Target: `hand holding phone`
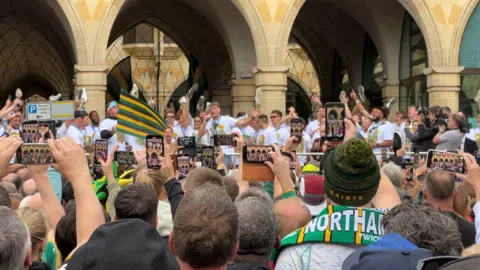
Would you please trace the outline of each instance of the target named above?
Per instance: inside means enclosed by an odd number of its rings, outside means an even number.
[[[163,136],[159,135],[148,135],[146,138],[146,151],[147,167],[150,169],[160,169],[161,167],[161,161],[160,157],[164,157],[163,140]]]
[[[466,165],[463,155],[433,150],[429,150],[427,157],[427,168],[434,170],[440,171],[457,174],[466,174]]]

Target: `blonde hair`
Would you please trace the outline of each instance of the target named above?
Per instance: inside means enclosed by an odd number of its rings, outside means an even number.
[[[463,183],[457,186],[457,195],[454,202],[454,209],[456,213],[465,218],[465,210],[467,209],[468,205],[470,202],[470,194],[474,192],[473,188],[469,183],[465,182],[463,182]]]
[[[134,184],[146,184],[152,187],[155,192],[157,197],[160,195],[164,187],[164,185],[168,180],[166,176],[158,170],[149,170],[145,167],[138,167],[134,173]]]
[[[18,216],[25,224],[28,228],[30,232],[30,236],[32,247],[32,254],[36,254],[40,252],[40,247],[45,241],[47,237],[48,229],[48,225],[46,216],[40,211],[30,208],[26,207],[24,208],[20,208],[15,211]]]

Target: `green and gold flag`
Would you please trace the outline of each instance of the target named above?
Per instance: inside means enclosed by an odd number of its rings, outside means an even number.
[[[117,131],[121,133],[128,134],[144,140],[147,135],[155,135],[159,134],[163,136],[167,125],[165,119],[162,117],[148,105],[142,101],[134,97],[122,89],[120,97],[120,102],[118,118]]]

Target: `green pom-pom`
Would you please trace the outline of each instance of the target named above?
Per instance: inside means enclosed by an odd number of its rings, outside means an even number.
[[[345,161],[353,167],[365,167],[372,162],[373,154],[372,150],[368,144],[364,141],[357,139],[351,139],[344,145],[345,157]]]

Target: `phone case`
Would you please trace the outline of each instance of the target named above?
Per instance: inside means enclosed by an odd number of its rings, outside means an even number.
[[[160,157],[164,155],[163,142],[163,137],[160,135],[150,135],[146,137],[146,145],[147,163],[147,167],[150,169],[159,169],[161,168],[161,164]]]
[[[266,146],[252,145],[250,146],[244,146],[242,153],[243,158],[242,167],[242,176],[243,180],[248,181],[259,181],[268,182],[274,180],[274,175],[272,171],[265,163],[269,158],[268,153],[272,150],[272,146]]]
[[[343,141],[344,137],[345,126],[344,122],[345,114],[345,105],[341,103],[328,103],[325,105],[326,117],[325,127],[326,137],[327,141]]]
[[[52,155],[48,144],[44,143],[40,144],[36,143],[25,143],[17,150],[16,157],[17,163],[28,165],[44,165],[48,164],[55,163],[55,161]]]

